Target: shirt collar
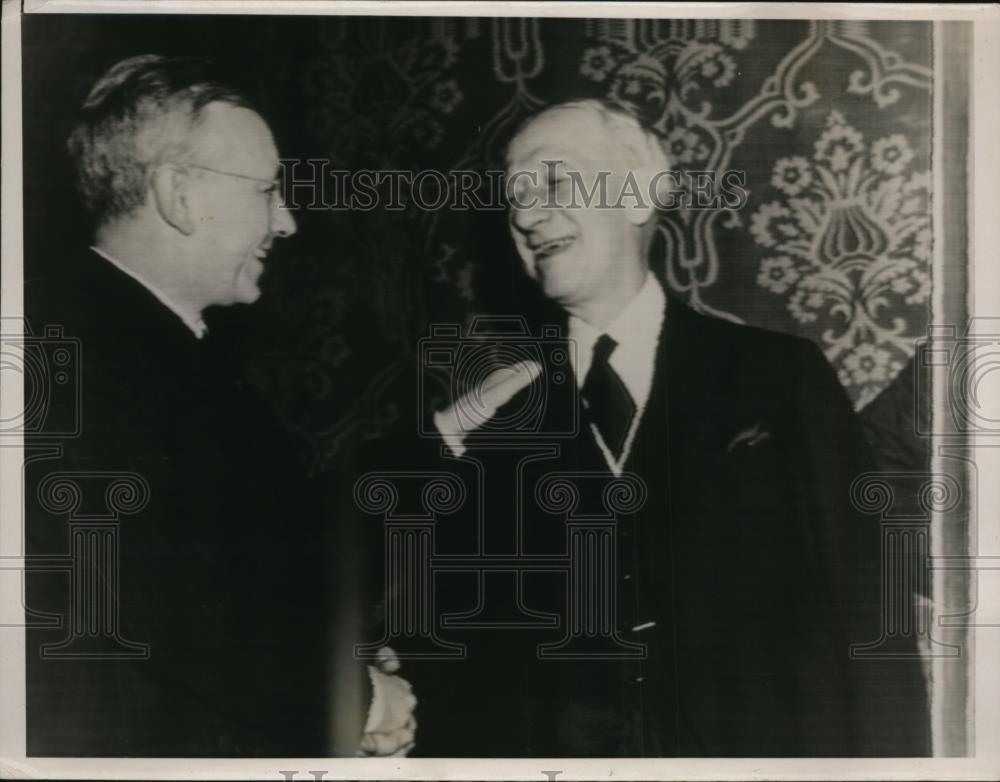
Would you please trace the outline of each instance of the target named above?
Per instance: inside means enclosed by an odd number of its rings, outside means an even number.
[[[196,338],[200,339],[205,335],[207,328],[200,313],[181,306],[170,299],[152,284],[103,250],[93,245],[91,249],[118,269],[133,279],[145,288],[159,301],[182,320],[185,325],[192,331]]]
[[[638,408],[642,409],[647,401],[652,383],[657,347],[665,316],[666,298],[662,287],[654,274],[648,272],[640,290],[603,332],[576,316],[569,317],[569,338],[575,342],[576,350],[573,358],[578,384],[582,385],[591,364],[594,343],[602,333],[607,333],[618,344],[608,361],[625,384]]]

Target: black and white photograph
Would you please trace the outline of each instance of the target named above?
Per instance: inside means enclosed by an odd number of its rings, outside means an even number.
[[[3,2],[3,232],[0,447],[0,777],[435,779],[999,778],[1000,533],[994,469],[1000,469],[1000,286],[996,281],[1000,15],[995,6],[648,3]]]

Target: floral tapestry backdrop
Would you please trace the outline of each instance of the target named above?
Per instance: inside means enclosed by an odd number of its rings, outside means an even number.
[[[677,171],[744,171],[748,201],[740,208],[661,212],[653,265],[676,294],[705,313],[811,338],[822,348],[859,411],[884,389],[906,363],[926,325],[931,241],[930,196],[931,26],[920,22],[803,21],[570,20],[510,19],[326,19],[317,25],[297,71],[308,151],[347,169],[500,170],[504,145],[526,116],[550,103],[574,97],[608,96],[630,104],[656,129]],[[299,351],[304,363],[291,372],[274,369],[281,382],[303,388],[303,370],[316,389],[339,387],[343,404],[325,405],[326,422],[308,418],[309,406],[337,396],[275,395],[298,427],[313,439],[321,458],[350,432],[374,436],[413,402],[412,383],[399,380],[429,322],[466,321],[479,312],[522,312],[530,292],[520,281],[503,214],[408,209],[310,216],[317,266],[336,256],[336,273],[290,284],[285,310],[306,323],[309,347]],[[352,336],[350,322],[367,329]],[[356,384],[344,386],[345,368]]]

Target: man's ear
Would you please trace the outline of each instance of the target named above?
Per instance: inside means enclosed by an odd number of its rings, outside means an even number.
[[[626,212],[627,218],[632,225],[640,227],[649,221],[654,215],[656,211],[649,185],[653,174],[645,167],[639,167],[628,172],[622,191],[622,199]]]
[[[653,218],[656,209],[652,205],[646,204],[626,207],[626,212],[629,222],[635,226],[640,227],[646,224],[649,220]]]
[[[173,165],[161,165],[155,169],[151,180],[154,203],[159,214],[164,221],[184,235],[190,235],[194,230],[194,222],[191,216],[187,194],[188,177],[185,171]]]

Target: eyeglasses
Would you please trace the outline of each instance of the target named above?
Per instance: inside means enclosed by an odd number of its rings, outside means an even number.
[[[185,163],[183,167],[198,169],[226,176],[262,183],[269,185],[268,189],[261,192],[268,196],[270,206],[282,206],[281,192],[282,182],[276,178],[271,180],[233,172],[226,171],[202,165]]]

